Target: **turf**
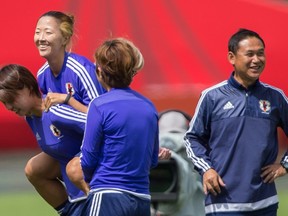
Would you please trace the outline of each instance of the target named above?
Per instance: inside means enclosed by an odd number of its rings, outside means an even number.
[[[0,215],[7,216],[56,216],[58,215],[56,211],[45,202],[37,193],[32,191],[33,192],[29,192],[13,193],[9,194],[5,193],[6,194],[0,194]]]
[[[24,173],[24,166],[27,160],[32,156],[36,154],[35,152],[19,152],[21,153],[6,154],[0,154],[0,216],[58,216],[57,212],[51,207],[40,197],[27,180]],[[286,176],[281,178],[277,179],[276,183],[278,191],[280,204],[279,205],[278,216],[288,216],[288,173]]]
[[[22,193],[0,194],[0,215],[11,216],[48,216],[56,216],[58,215],[55,210],[50,207],[49,205],[44,202],[40,196],[35,192],[20,192]],[[287,216],[288,208],[288,192],[279,191],[279,196],[280,204],[278,212],[278,216]]]

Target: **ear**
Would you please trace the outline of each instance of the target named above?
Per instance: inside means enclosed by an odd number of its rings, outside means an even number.
[[[230,64],[234,65],[235,63],[235,54],[233,52],[229,51],[227,56],[228,60],[230,63]]]
[[[96,66],[97,67],[96,71],[96,75],[100,78],[104,77],[103,76],[102,74],[103,72],[101,68],[102,67]]]
[[[65,46],[69,43],[69,37],[63,37],[63,40],[62,45]]]

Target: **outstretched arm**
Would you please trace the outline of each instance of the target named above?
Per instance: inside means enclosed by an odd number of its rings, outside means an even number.
[[[84,105],[78,101],[74,98],[72,96],[67,98],[68,95],[66,94],[55,93],[49,92],[44,100],[45,110],[47,111],[52,105],[59,104],[63,104],[65,103],[69,105],[75,109],[84,113],[87,113],[87,106]]]

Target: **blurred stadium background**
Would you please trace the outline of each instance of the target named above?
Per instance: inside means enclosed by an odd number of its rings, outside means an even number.
[[[93,61],[93,55],[96,48],[105,38],[122,36],[131,39],[142,50],[145,60],[144,69],[136,76],[132,87],[150,98],[155,104],[159,112],[168,109],[180,109],[192,115],[200,93],[205,88],[221,81],[229,76],[232,70],[226,58],[227,54],[227,43],[230,36],[240,28],[247,28],[257,31],[264,39],[266,43],[267,65],[261,80],[284,90],[288,95],[287,74],[286,68],[288,44],[288,30],[287,26],[288,16],[288,1],[282,0],[234,0],[232,4],[231,0],[203,0],[199,1],[193,0],[139,0],[135,1],[131,0],[63,0],[35,1],[31,0],[21,1],[10,0],[1,2],[0,23],[1,27],[0,42],[0,66],[10,63],[17,63],[26,66],[35,74],[44,61],[39,55],[33,42],[33,38],[36,22],[40,15],[50,10],[60,10],[75,15],[75,33],[72,50],[87,57]],[[0,122],[0,215],[19,215],[17,214],[1,214],[2,209],[10,207],[2,202],[9,194],[19,194],[23,192],[31,192],[40,200],[37,195],[24,177],[23,168],[28,158],[39,150],[32,134],[23,119],[10,112],[6,111],[1,103]],[[278,180],[281,194],[286,196],[287,178]],[[287,147],[287,138],[281,133],[279,137],[281,150]],[[288,210],[288,198],[282,205],[280,209]],[[15,201],[11,208],[17,209],[20,204]],[[23,215],[32,216],[28,213]]]

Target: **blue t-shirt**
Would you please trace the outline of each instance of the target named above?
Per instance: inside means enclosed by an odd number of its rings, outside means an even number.
[[[68,195],[71,202],[86,198],[86,195],[73,184],[68,178],[66,171],[66,166],[69,161],[78,153],[79,153],[83,137],[86,120],[86,114],[73,109],[69,106],[65,105],[56,105],[51,107],[48,112],[43,112],[42,117],[30,116],[32,117],[26,117],[26,121],[27,121],[34,134],[41,149],[47,154],[59,161],[61,168],[62,179],[65,184]]]
[[[59,74],[55,77],[50,69],[48,62],[45,63],[39,70],[37,74],[37,79],[40,89],[43,94],[47,94],[49,92],[60,93],[64,93],[66,94],[71,93],[76,100],[85,105],[88,105],[91,100],[96,97],[97,97],[107,91],[100,85],[100,84],[96,76],[96,68],[94,64],[86,58],[82,56],[72,53],[65,53],[64,63],[61,70]]]
[[[97,98],[90,103],[87,116],[87,122],[80,156],[81,164],[84,173],[85,179],[90,185],[91,190],[96,190],[100,188],[106,188],[122,190],[140,194],[150,198],[149,187],[149,173],[151,168],[156,166],[158,161],[159,146],[158,125],[158,114],[153,104],[147,99],[129,88],[113,89]]]

